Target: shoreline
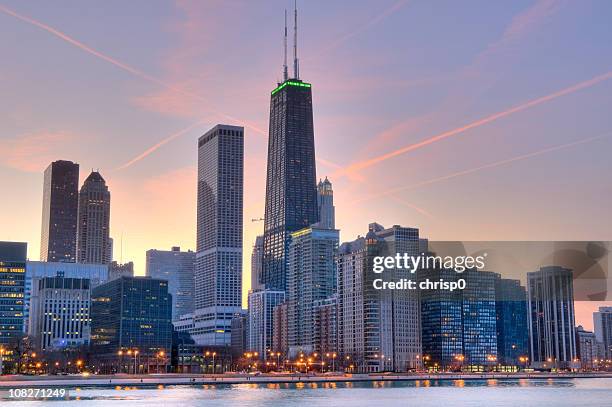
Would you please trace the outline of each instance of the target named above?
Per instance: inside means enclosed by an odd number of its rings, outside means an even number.
[[[583,373],[569,374],[547,373],[531,373],[507,374],[503,373],[483,374],[469,374],[388,374],[384,375],[366,374],[338,375],[333,376],[307,375],[261,375],[257,376],[243,375],[211,375],[169,374],[151,375],[77,376],[6,376],[0,377],[0,389],[19,388],[53,387],[58,388],[94,387],[109,388],[125,386],[146,388],[150,387],[170,385],[196,386],[209,385],[272,384],[319,383],[344,382],[395,382],[444,381],[463,380],[467,381],[486,380],[551,380],[587,378],[603,378],[612,379],[612,373]]]

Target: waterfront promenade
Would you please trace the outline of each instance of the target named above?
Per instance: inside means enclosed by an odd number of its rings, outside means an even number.
[[[300,374],[263,374],[259,375],[237,374],[210,375],[180,374],[118,375],[33,376],[9,375],[0,377],[0,389],[23,387],[111,387],[124,386],[143,387],[173,385],[222,385],[245,384],[319,383],[332,382],[415,381],[462,380],[504,380],[537,379],[603,378],[612,378],[612,373],[598,372],[589,373],[489,373],[483,374],[467,373],[459,374],[455,373],[425,374],[342,374],[310,375]]]

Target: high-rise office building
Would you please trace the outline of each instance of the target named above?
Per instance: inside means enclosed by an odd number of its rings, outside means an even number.
[[[170,251],[151,249],[146,252],[146,275],[153,278],[168,281],[168,289],[173,299],[172,310],[173,320],[176,320],[181,315],[193,313],[194,309],[194,284],[195,252],[191,251],[181,251],[179,247],[172,247]]]
[[[288,305],[288,338],[289,354],[293,355],[303,352],[313,352],[315,348],[315,339],[314,335],[315,327],[314,303],[332,296],[336,290],[336,266],[335,262],[339,241],[339,231],[332,229],[324,229],[312,226],[292,233],[288,252],[287,267],[287,286],[286,297]]]
[[[197,245],[195,275],[195,293],[194,330],[190,333],[198,345],[229,345],[231,341],[231,320],[233,315],[241,310],[242,269],[243,182],[244,129],[241,127],[218,124],[198,139],[198,192],[197,215]]]
[[[108,281],[110,273],[108,264],[83,264],[77,263],[55,262],[27,261],[26,265],[25,282],[25,296],[24,319],[25,321],[24,332],[32,336],[38,334],[34,329],[30,329],[29,320],[32,293],[34,280],[49,277],[79,278],[88,279],[92,288]]]
[[[0,241],[0,347],[2,351],[0,358],[0,374],[16,372],[19,365],[19,357],[14,347],[15,343],[19,341],[24,329],[24,311],[25,277],[27,250],[27,243]]]
[[[130,277],[134,277],[134,263],[130,261],[126,263],[119,263],[113,260],[108,266],[108,280],[112,280],[123,276]]]
[[[255,291],[263,289],[262,279],[263,263],[263,236],[257,236],[252,252],[251,257],[251,290]]]
[[[463,364],[478,369],[482,366],[493,366],[498,365],[496,313],[496,300],[495,286],[496,274],[488,271],[467,270],[461,274],[466,282],[466,287],[462,291],[463,301],[462,305],[463,309]]]
[[[273,345],[273,332],[274,330],[273,317],[275,307],[285,301],[285,292],[276,290],[261,290],[254,292],[250,292],[248,296],[249,326],[249,350],[257,352],[260,358],[265,359],[268,353],[267,351],[272,349]]]
[[[526,289],[521,285],[519,280],[508,279],[504,279],[498,274],[495,283],[495,299],[497,319],[496,330],[497,328],[497,349],[498,363],[504,366],[524,367],[529,356],[527,314],[527,304]]]
[[[104,179],[98,171],[92,171],[85,181],[79,193],[77,236],[77,260],[79,263],[100,264],[109,264],[111,260],[109,256],[112,252],[109,233],[110,223],[110,193]]]
[[[453,269],[434,269],[418,271],[418,280],[457,282],[464,279],[466,285],[465,289],[452,291],[439,289],[421,290],[422,332],[424,363],[427,368],[435,368],[456,370],[463,369],[478,371],[498,364],[498,343],[495,282],[499,275],[491,272],[469,269],[460,274]]]
[[[172,299],[168,291],[168,281],[144,277],[122,277],[93,288],[91,296],[91,342],[96,361],[101,371],[107,373],[116,369],[118,363],[134,363],[127,354],[129,350],[133,356],[134,351],[138,350],[137,366],[146,365],[142,368],[147,371],[146,363],[158,363],[157,356],[161,351],[169,353],[172,345],[172,334],[171,311]]]
[[[25,283],[27,248],[27,243],[0,241],[0,345],[7,344],[19,338],[24,329],[24,311]]]
[[[231,350],[233,357],[240,358],[248,349],[248,312],[243,309],[240,313],[236,313],[232,318],[231,323]]]
[[[594,324],[594,332],[596,336],[596,340],[598,343],[602,350],[600,358],[605,359],[612,359],[612,307],[600,307],[598,311],[593,314]]]
[[[79,165],[70,161],[59,160],[51,163],[46,169],[44,173],[43,200],[40,257],[41,261],[58,262],[76,262],[76,254],[77,221],[78,201]]]
[[[593,332],[585,330],[581,325],[576,328],[576,337],[577,355],[578,361],[582,370],[591,370],[598,364],[594,361],[598,360],[597,353],[597,343],[595,334]]]
[[[423,362],[427,368],[439,368],[443,370],[450,369],[457,370],[462,368],[464,360],[463,333],[463,297],[460,290],[421,290],[422,347],[423,351]],[[463,277],[453,269],[427,269],[418,272],[418,278],[421,282],[426,280],[456,282]]]
[[[373,280],[379,277],[372,270],[373,259],[377,256],[393,256],[398,253],[406,253],[410,256],[417,256],[419,252],[419,229],[401,227],[397,225],[387,229],[376,223],[371,223],[366,238],[359,238],[352,242],[341,244],[337,261],[338,279],[338,347],[343,357],[348,357],[355,362],[355,369],[367,372],[392,371],[404,371],[420,367],[421,363],[420,357],[422,353],[420,325],[420,312],[418,294],[412,290],[378,290],[373,287]],[[386,278],[390,281],[406,276],[386,271]]]
[[[573,274],[572,270],[557,266],[546,266],[537,271],[527,273],[528,313],[528,319],[530,346],[530,358],[533,367],[546,369],[555,368],[571,368],[576,356],[574,299],[573,286]]]
[[[317,198],[319,217],[317,224],[318,227],[326,229],[335,229],[335,208],[333,202],[333,191],[331,183],[326,176],[325,180],[319,182],[317,186]]]
[[[286,290],[286,259],[291,233],[309,226],[318,221],[318,214],[313,116],[311,84],[300,81],[297,54],[297,34],[294,49],[294,73],[292,79],[288,76],[286,61],[286,46],[283,80],[271,93],[267,167],[264,231],[263,283],[267,289]]]
[[[59,275],[55,277],[34,278],[33,283],[33,288],[31,296],[29,319],[29,325],[35,341],[36,348],[43,350],[64,350],[69,348],[88,345],[90,341],[90,301],[91,287],[90,280],[85,278],[67,278]]]

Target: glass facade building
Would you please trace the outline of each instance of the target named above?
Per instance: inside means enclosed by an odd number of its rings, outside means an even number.
[[[157,250],[153,249],[146,252],[146,275],[152,278],[166,280],[168,281],[169,292],[172,296],[173,300],[172,310],[173,320],[176,320],[181,315],[193,313],[194,308],[194,284],[195,252],[190,250],[185,252],[180,251],[180,247],[173,247],[170,251]]]
[[[70,161],[59,160],[51,163],[46,169],[44,173],[43,200],[40,257],[41,261],[58,262],[76,262],[76,248],[78,201],[79,165]]]
[[[118,360],[118,351],[138,350],[141,357],[153,357],[160,351],[170,352],[172,342],[172,332],[171,313],[172,299],[168,291],[168,281],[143,277],[121,277],[96,287],[92,289],[91,320],[91,343],[95,354],[100,360],[101,364],[108,363],[113,364]]]
[[[11,343],[18,339],[22,335],[24,328],[24,308],[26,263],[27,253],[27,243],[15,242],[0,242],[0,346]]]
[[[529,356],[528,339],[527,312],[527,304],[526,289],[521,285],[519,280],[508,279],[504,279],[498,274],[495,281],[497,323],[497,342],[498,360],[501,365],[506,366],[524,367]]]
[[[460,368],[462,363],[461,358],[463,354],[463,297],[461,291],[433,290],[421,290],[422,345],[423,349],[423,362],[427,368],[456,369]],[[461,276],[453,270],[445,269],[431,269],[418,272],[420,282],[428,279],[432,281],[438,281],[442,279],[446,281],[456,282]]]
[[[419,271],[419,280],[438,281],[442,279],[446,281],[454,281],[465,280],[465,289],[453,291],[435,289],[431,290],[421,290],[422,333],[424,365],[429,368],[448,370],[458,370],[463,369],[478,370],[497,365],[498,361],[497,339],[497,324],[495,283],[497,275],[491,272],[474,270],[469,270],[459,273],[452,269],[432,269]]]
[[[231,345],[231,320],[234,314],[241,311],[242,277],[243,197],[244,128],[219,124],[198,139],[198,186],[197,209],[197,245],[195,269],[195,280],[194,329],[190,332],[198,345],[217,346]]]
[[[273,90],[271,94],[265,208],[262,283],[267,289],[286,290],[287,255],[291,233],[310,226],[318,221],[318,214],[313,115],[311,85],[298,79],[288,79]]]

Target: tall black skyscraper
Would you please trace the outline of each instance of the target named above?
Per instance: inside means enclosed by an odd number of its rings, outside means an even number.
[[[79,165],[70,161],[59,160],[51,163],[44,172],[43,207],[42,218],[40,260],[51,262],[76,262],[76,247],[77,225],[79,169]]]
[[[268,152],[264,236],[264,248],[262,282],[266,288],[286,290],[286,255],[288,248],[290,233],[305,228],[318,221],[313,116],[311,84],[300,81],[297,54],[297,33],[294,38],[294,78],[288,78],[286,58],[286,39],[287,31],[285,25],[285,51],[284,82],[280,83],[271,93]],[[296,13],[296,34],[297,32],[297,11]]]

